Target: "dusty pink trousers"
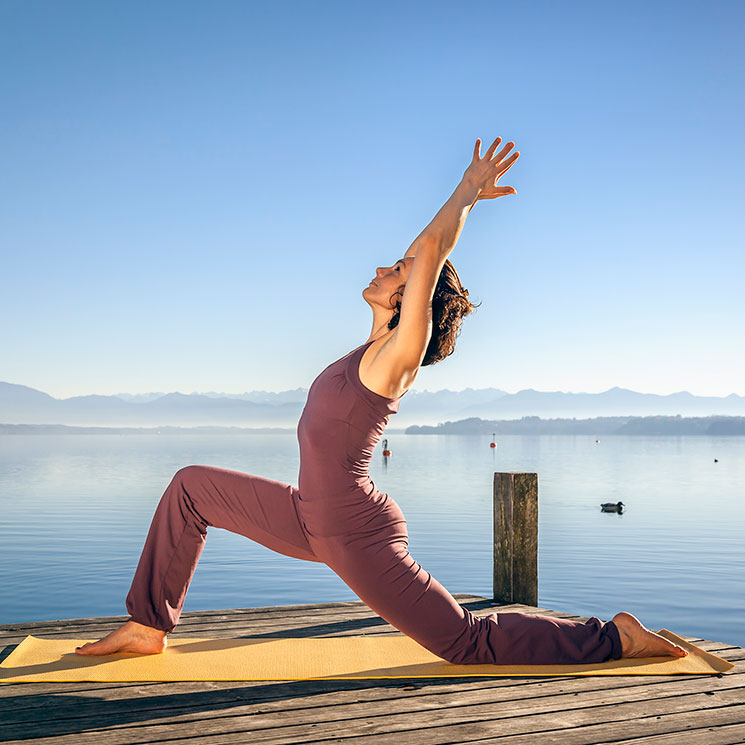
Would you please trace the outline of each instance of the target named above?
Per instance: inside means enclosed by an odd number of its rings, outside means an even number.
[[[359,495],[332,505],[332,520],[339,529],[325,529],[323,535],[309,531],[304,515],[304,502],[295,486],[261,477],[212,466],[193,465],[180,469],[171,480],[156,509],[125,604],[132,620],[170,633],[179,620],[187,591],[205,543],[208,525],[245,536],[277,552],[300,559],[325,563],[378,615],[436,655],[452,663],[533,664],[591,663],[621,657],[621,641],[615,624],[592,617],[585,623],[545,616],[503,611],[479,618],[459,604],[446,589],[409,555],[405,517],[396,503],[387,494],[370,501]],[[322,525],[330,524],[327,515]]]

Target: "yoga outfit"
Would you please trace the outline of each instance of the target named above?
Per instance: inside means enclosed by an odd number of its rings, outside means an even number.
[[[175,473],[156,509],[126,602],[131,620],[168,632],[177,626],[189,584],[204,546],[208,525],[241,534],[275,551],[298,559],[326,563],[377,615],[439,657],[454,663],[533,664],[592,663],[621,658],[621,641],[615,623],[592,618],[585,622],[514,612],[493,613],[479,618],[463,606],[409,554],[406,520],[396,501],[376,488],[367,469],[390,415],[397,413],[401,397],[391,399],[369,390],[359,379],[359,364],[370,341],[325,368],[312,383],[297,429],[300,452],[299,486],[213,466],[189,465]]]

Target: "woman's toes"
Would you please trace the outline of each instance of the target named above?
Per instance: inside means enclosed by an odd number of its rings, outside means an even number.
[[[106,648],[112,645],[104,644],[104,640],[100,640],[97,642],[90,642],[83,645],[75,650],[77,654],[86,655],[99,655],[108,654],[110,650]]]
[[[142,654],[156,654],[163,653],[167,646],[166,633],[152,629],[145,631],[141,631],[131,624],[120,628],[110,634],[95,642],[89,642],[75,649],[75,654],[86,655],[106,655],[118,652],[132,652]]]
[[[621,612],[612,619],[618,628],[622,644],[622,657],[644,657],[665,656],[682,657],[688,654],[686,650],[662,636],[648,629],[632,614],[625,612]]]

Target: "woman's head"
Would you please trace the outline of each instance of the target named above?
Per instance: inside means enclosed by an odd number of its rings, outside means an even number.
[[[452,263],[446,259],[435,288],[432,301],[432,334],[421,366],[431,365],[443,360],[454,352],[456,338],[460,332],[463,318],[477,307],[468,300],[468,291],[464,288]],[[376,278],[365,291],[365,297],[368,302],[390,310],[392,314],[387,326],[391,330],[398,325],[406,281],[414,261],[413,256],[400,260],[390,267],[379,267],[376,272]]]
[[[376,312],[376,308],[382,313],[387,313],[391,311],[396,300],[400,301],[410,271],[414,261],[414,257],[406,257],[399,260],[389,267],[377,267],[376,276],[363,291],[363,296]]]

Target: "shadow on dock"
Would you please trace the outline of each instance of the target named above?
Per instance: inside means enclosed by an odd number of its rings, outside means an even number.
[[[433,678],[349,680],[104,683],[7,683],[0,685],[0,742],[34,743],[54,738],[55,745],[86,745],[175,742],[202,745],[237,743],[379,743],[489,743],[530,745],[537,741],[564,745],[637,742],[643,737],[664,743],[712,745],[745,741],[745,650],[732,645],[686,637],[690,641],[736,664],[726,675],[515,678]],[[257,638],[340,636],[361,634],[401,634],[359,601],[184,613],[172,637]],[[100,638],[127,620],[122,616],[0,625],[0,659],[5,659],[27,634],[49,638]],[[477,615],[510,610],[583,620],[587,618],[521,604],[501,605],[490,599],[468,595],[455,595],[457,601]]]

